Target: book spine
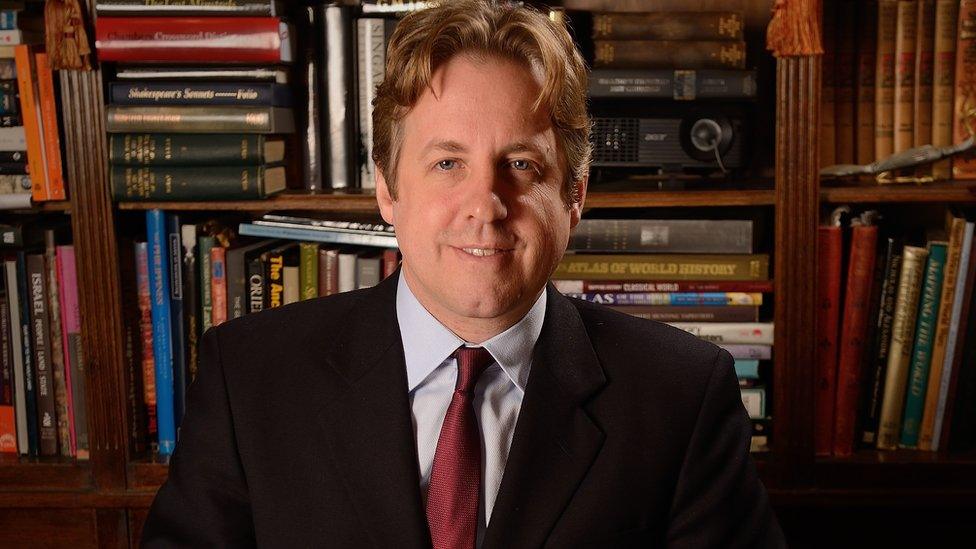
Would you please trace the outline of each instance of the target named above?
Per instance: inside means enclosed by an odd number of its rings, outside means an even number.
[[[66,196],[62,165],[60,134],[53,72],[49,64],[48,56],[44,53],[36,53],[35,58],[37,81],[37,101],[41,123],[47,182],[48,200],[65,200]]]
[[[762,305],[762,293],[740,293],[726,292],[724,293],[568,293],[567,296],[594,303],[612,305],[644,305],[677,306],[753,306]]]
[[[90,453],[87,402],[85,384],[87,366],[85,360],[81,338],[81,321],[78,295],[75,254],[73,245],[63,245],[57,247],[56,251],[59,270],[59,283],[62,290],[61,297],[62,331],[63,345],[66,351],[67,370],[70,378],[70,403],[74,419],[74,432],[73,453],[77,459],[88,460]]]
[[[968,317],[973,285],[976,280],[976,257],[973,253],[974,231],[974,222],[967,222],[964,232],[959,272],[957,278],[957,285],[952,306],[952,313],[946,347],[946,352],[936,408],[931,447],[936,451],[945,449],[942,438],[951,390],[958,378],[962,342],[959,332],[967,330],[963,325]]]
[[[911,246],[904,246],[903,257],[894,312],[894,318],[886,372],[877,443],[878,449],[895,449],[899,442],[907,379],[917,316],[917,308],[925,263],[928,253],[927,249]]]
[[[23,346],[21,326],[21,309],[20,304],[19,277],[16,259],[9,259],[4,262],[6,279],[7,295],[7,301],[10,319],[10,337],[11,341],[14,388],[14,403],[18,453],[22,455],[28,455],[30,446],[29,435],[28,419],[33,417],[33,410],[28,410],[26,388],[27,382],[24,361]]]
[[[135,243],[123,237],[118,252],[120,276],[120,292],[123,305],[122,309],[124,380],[126,391],[127,416],[126,421],[130,455],[144,457],[147,448],[146,417],[142,385],[142,337],[141,314],[139,302],[138,276],[136,272]]]
[[[947,244],[932,242],[929,246],[929,251],[925,271],[924,284],[920,294],[914,342],[909,370],[902,422],[900,446],[908,448],[916,448],[918,444],[919,428],[922,417],[927,384],[930,370],[933,339],[940,307],[940,302],[947,252]]]
[[[107,114],[107,131],[111,133],[157,132],[200,133],[244,133],[255,134],[290,133],[294,131],[293,111],[287,108],[271,107],[209,106],[130,106],[110,105],[106,108]]]
[[[356,258],[356,288],[359,289],[372,287],[379,283],[381,279],[381,259],[378,255],[372,254],[366,255],[358,255]]]
[[[96,21],[96,48],[101,61],[169,62],[190,62],[198,60],[201,51],[206,51],[208,61],[216,63],[243,63],[266,64],[288,62],[286,38],[281,35],[281,20],[276,17],[102,17]]]
[[[752,221],[726,220],[628,220],[597,219],[582,221],[571,234],[568,249],[574,251],[613,253],[624,252],[673,253],[750,254],[753,250],[753,225]]]
[[[302,117],[301,133],[304,186],[305,190],[315,192],[323,190],[324,167],[323,148],[321,98],[323,82],[319,73],[322,69],[317,51],[317,37],[321,35],[323,28],[318,10],[313,6],[307,5],[303,7],[299,24],[304,32],[300,33],[301,43],[301,80],[304,90],[303,98],[304,102],[300,110]]]
[[[696,323],[675,322],[667,324],[693,334],[702,339],[718,344],[749,344],[772,345],[774,327],[772,323]]]
[[[311,242],[301,242],[300,247],[300,298],[304,300],[314,298],[318,296],[318,256],[319,248],[318,244]]]
[[[744,99],[757,97],[756,71],[726,70],[688,70],[684,69],[632,70],[621,70],[605,69],[591,71],[588,87],[588,94],[590,98],[610,99],[615,98],[653,98],[678,100],[713,99]]]
[[[635,317],[664,322],[757,322],[759,315],[759,306],[718,307],[704,306],[681,306],[677,307],[664,305],[660,306],[650,305],[608,305],[609,308]]]
[[[646,69],[655,68],[710,69],[745,69],[746,51],[745,41],[691,41],[637,40],[618,41],[610,40],[595,40],[594,68]]]
[[[153,353],[154,357],[159,453],[164,456],[172,455],[176,439],[176,419],[174,405],[174,369],[171,343],[170,290],[167,236],[165,216],[163,210],[153,209],[146,212],[148,244],[149,279],[151,294],[151,310],[153,330]]]
[[[142,397],[146,412],[146,425],[147,437],[155,452],[158,442],[157,405],[155,381],[155,366],[153,340],[153,329],[151,307],[152,300],[149,276],[148,243],[144,242],[135,242],[134,247],[134,256],[139,309],[140,313],[140,341],[142,352],[141,368],[142,380]]]
[[[268,308],[274,308],[284,305],[284,279],[285,257],[282,249],[277,249],[268,253],[264,262],[266,287],[266,304]]]
[[[197,226],[192,224],[185,224],[180,227],[182,251],[182,265],[184,329],[186,364],[188,376],[187,385],[196,377],[198,365],[198,346],[200,333],[200,310],[199,306],[200,296],[199,279],[197,255],[198,251]]]
[[[866,388],[865,402],[861,431],[861,439],[863,443],[872,446],[876,444],[887,363],[890,346],[897,287],[901,269],[902,247],[899,241],[890,237],[885,240],[885,256],[877,315],[875,323],[871,351],[868,360],[868,377],[865,384]]]
[[[649,282],[609,281],[598,281],[565,279],[567,280],[552,280],[553,285],[562,293],[635,292],[639,293],[646,292],[754,292],[768,293],[773,291],[773,282],[768,280],[764,281],[715,281],[671,281]]]
[[[834,79],[835,127],[835,164],[852,164],[855,159],[856,136],[855,121],[856,101],[855,97],[856,63],[856,1],[846,0],[837,4],[838,13]]]
[[[285,226],[281,226],[251,223],[240,223],[239,228],[239,234],[247,236],[253,236],[269,238],[357,245],[363,246],[386,247],[394,248],[398,246],[395,236],[388,234],[362,234],[333,231],[321,228]]]
[[[724,344],[719,346],[729,352],[734,359],[743,359],[770,360],[772,357],[772,346],[768,345],[756,345],[734,344]]]
[[[338,263],[337,267],[338,275],[338,282],[337,291],[341,293],[354,290],[358,287],[356,278],[357,272],[356,264],[357,262],[357,254],[353,251],[341,251],[338,255]]]
[[[283,303],[287,305],[299,301],[300,297],[299,266],[287,264],[283,268]]]
[[[853,454],[858,401],[864,352],[864,344],[867,334],[869,308],[872,295],[877,246],[878,230],[877,226],[855,226],[852,230],[852,239],[843,311],[843,318],[838,352],[833,442],[833,454],[837,456],[849,456]]]
[[[63,329],[60,308],[60,292],[57,274],[55,231],[45,230],[44,274],[47,290],[46,295],[49,318],[50,352],[50,362],[54,388],[59,454],[67,458],[73,455],[70,432],[73,428],[73,416],[70,412],[68,396],[69,389],[62,335]]]
[[[212,285],[212,267],[211,250],[217,245],[215,237],[207,235],[201,235],[198,239],[199,277],[200,297],[199,322],[200,326],[199,333],[202,336],[212,325],[213,298]]]
[[[186,387],[189,381],[185,334],[185,319],[183,285],[183,271],[180,214],[166,212],[165,216],[167,245],[165,258],[167,262],[169,286],[169,306],[171,355],[173,375],[173,405],[175,424],[178,433],[185,409]]]
[[[628,40],[742,40],[744,24],[742,12],[649,12],[633,14],[614,13],[594,14],[593,19],[592,38],[597,39]]]
[[[384,279],[394,274],[398,268],[400,263],[399,251],[396,249],[387,249],[383,251],[383,277]]]
[[[759,371],[760,365],[760,361],[756,359],[734,359],[734,369],[738,379],[757,380],[761,377]]]
[[[976,103],[976,0],[961,0],[958,17],[958,28],[956,52],[954,114],[954,142],[962,142],[976,133],[976,124],[973,120],[972,112]],[[952,159],[952,171],[954,179],[976,179],[976,152],[971,150]]]
[[[952,216],[949,225],[949,240],[943,278],[943,283],[939,300],[940,304],[932,346],[931,359],[924,400],[924,407],[918,434],[918,448],[924,450],[933,450],[932,441],[936,410],[944,367],[954,304],[955,293],[958,280],[966,222],[965,218]]]
[[[896,38],[898,34],[898,12],[899,2],[895,0],[878,0],[878,35],[876,61],[875,98],[875,159],[882,159],[894,153],[894,124],[896,68]]]
[[[918,31],[918,2],[914,0],[900,0],[898,4],[895,55],[894,118],[894,152],[900,152],[912,148],[914,141],[914,105],[916,41],[916,35]]]
[[[27,262],[26,253],[18,250],[16,259],[17,279],[20,310],[20,330],[25,389],[29,451],[29,455],[33,457],[39,455],[40,435],[38,417],[39,410],[33,349],[31,314],[30,281],[26,263]]]
[[[919,0],[916,18],[918,22],[916,38],[915,76],[913,134],[913,148],[932,143],[933,87],[934,67],[935,29],[935,0]],[[926,166],[919,170],[929,170]]]
[[[211,277],[212,299],[213,300],[211,322],[212,326],[217,326],[228,320],[228,307],[226,269],[226,248],[219,246],[214,246],[211,251]]]
[[[175,15],[188,16],[192,15],[207,16],[272,16],[277,15],[277,0],[169,0],[162,2],[155,0],[99,0],[96,4],[96,12],[99,16],[154,15]]]
[[[364,18],[358,20],[357,51],[358,68],[357,72],[359,87],[359,118],[360,138],[363,154],[360,170],[360,187],[366,189],[374,189],[376,184],[375,175],[376,167],[372,158],[373,142],[372,104],[378,86],[385,77],[386,46],[396,22],[380,18]]]
[[[352,65],[354,60],[352,12],[349,6],[327,5],[322,7],[323,13],[322,18],[324,25],[321,71],[324,104],[319,108],[326,120],[324,126],[328,130],[324,139],[327,151],[328,179],[332,188],[349,188],[357,186],[356,177],[358,170],[355,157],[356,137],[358,133],[355,103],[354,69]]]
[[[246,279],[245,286],[247,299],[244,312],[248,314],[260,312],[266,307],[266,283],[264,273],[264,262],[259,255],[246,258]]]
[[[11,327],[6,285],[5,271],[0,279],[0,354],[0,368],[3,368],[0,372],[0,404],[0,453],[18,454],[17,442],[16,419],[14,399],[13,359],[12,354]]]
[[[148,166],[140,167],[112,166],[110,172],[110,181],[113,199],[117,201],[207,200],[259,199],[265,197],[264,186],[267,172],[265,166]]]
[[[7,154],[18,153],[26,157],[26,152],[28,148],[26,133],[23,126],[18,127],[0,128],[0,152]]]
[[[875,160],[875,87],[877,56],[878,24],[878,1],[873,1],[857,2],[857,22],[858,26],[857,37],[857,69],[856,94],[857,98],[856,119],[857,127],[856,164],[869,164]]]
[[[818,230],[817,333],[817,378],[814,409],[817,419],[815,423],[815,451],[817,455],[830,455],[833,448],[833,431],[835,407],[837,355],[840,302],[842,241],[841,228],[837,226],[820,226]]]
[[[48,181],[46,173],[46,151],[44,145],[38,100],[37,84],[30,47],[26,45],[19,45],[14,47],[20,105],[24,123],[23,130],[25,139],[32,184],[32,198],[34,202],[48,201],[50,196]]]
[[[109,163],[119,166],[204,166],[261,165],[265,163],[264,152],[264,136],[257,134],[148,134],[113,134],[109,136],[110,146]]]
[[[953,112],[955,65],[959,4],[958,0],[938,0],[936,5],[933,71],[933,83],[932,144],[937,147],[944,147],[952,144],[953,136]],[[938,180],[948,179],[951,175],[951,159],[943,159],[932,164],[932,177]]]
[[[58,454],[58,443],[56,407],[50,356],[50,322],[47,304],[44,259],[43,254],[29,254],[26,258],[27,277],[29,293],[30,317],[34,370],[37,399],[37,421],[39,429],[39,456],[53,456]]]
[[[618,280],[622,279],[641,280],[715,280],[748,281],[768,279],[769,258],[766,254],[718,255],[705,255],[637,254],[628,256],[595,254],[577,255],[566,254],[557,266],[551,278],[561,279]]]
[[[319,249],[319,275],[318,282],[319,296],[326,296],[338,293],[338,250],[333,248]]]
[[[132,82],[111,82],[109,91],[112,103],[119,105],[202,105],[263,106],[292,107],[291,89],[287,85],[263,82],[240,83],[226,82]]]
[[[740,388],[740,392],[743,405],[748,413],[750,419],[761,419],[766,417],[766,398],[765,389],[760,387],[753,388]]]

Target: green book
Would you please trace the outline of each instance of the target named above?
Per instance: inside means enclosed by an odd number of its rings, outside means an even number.
[[[300,245],[300,255],[299,276],[300,298],[303,300],[318,297],[318,253],[319,245],[315,242],[302,242]]]
[[[203,333],[212,326],[212,309],[213,305],[212,296],[211,259],[210,254],[211,250],[215,245],[215,237],[207,235],[198,236],[198,248],[199,254],[198,263],[200,267],[199,271],[200,281],[199,285],[201,294],[200,305],[201,333]]]
[[[927,387],[934,338],[939,311],[945,265],[947,257],[947,242],[930,242],[923,283],[919,304],[914,343],[911,358],[900,442],[900,446],[907,448],[916,448],[918,443]]]
[[[264,198],[285,189],[285,168],[281,166],[272,167],[258,166],[164,166],[142,167],[112,166],[110,172],[110,183],[114,201],[211,200],[235,200]]]

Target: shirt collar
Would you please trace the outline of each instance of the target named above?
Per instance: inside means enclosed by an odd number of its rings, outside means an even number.
[[[467,343],[441,323],[423,307],[409,287],[401,270],[399,277],[396,298],[396,312],[404,351],[409,391],[413,391],[422,382],[460,346]],[[526,315],[510,328],[482,343],[509,378],[520,390],[524,391],[530,371],[533,350],[540,334],[545,315],[547,293],[544,289]]]

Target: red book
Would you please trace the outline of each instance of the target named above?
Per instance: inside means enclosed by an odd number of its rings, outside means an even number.
[[[833,451],[834,456],[849,456],[853,453],[858,397],[860,393],[860,382],[865,339],[867,332],[873,285],[878,233],[877,226],[853,226],[844,302],[842,327],[838,351],[834,418]]]
[[[276,17],[157,17],[119,18],[98,18],[96,26],[96,47],[101,61],[180,62],[206,60],[213,63],[280,63],[292,61],[292,47],[288,26]]]
[[[212,301],[211,324],[215,327],[226,321],[228,317],[226,275],[225,267],[226,253],[226,248],[219,246],[215,246],[210,250],[211,258],[211,285]]]
[[[833,447],[833,438],[837,352],[841,279],[842,233],[841,227],[837,225],[819,226],[818,233],[817,329],[817,362],[815,396],[815,455],[830,455]]]

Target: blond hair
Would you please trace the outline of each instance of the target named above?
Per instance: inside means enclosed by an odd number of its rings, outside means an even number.
[[[546,15],[534,9],[483,0],[458,0],[439,3],[428,9],[410,13],[399,22],[389,44],[384,81],[378,86],[373,105],[373,160],[384,175],[392,196],[396,198],[396,169],[403,138],[402,120],[430,85],[433,73],[443,64],[460,53],[498,56],[525,63],[543,77],[542,89],[533,106],[549,113],[559,147],[565,156],[567,177],[564,183],[564,197],[575,202],[577,185],[588,173],[592,147],[589,140],[591,123],[586,109],[587,69],[564,24],[554,22]]]

